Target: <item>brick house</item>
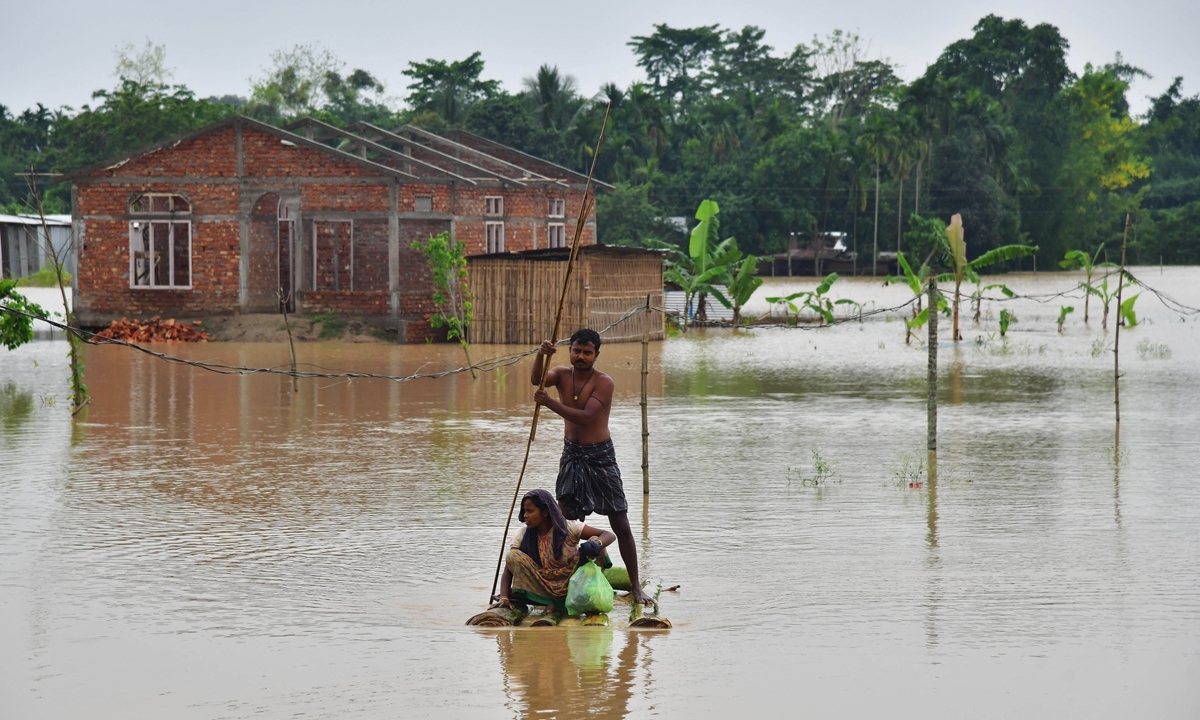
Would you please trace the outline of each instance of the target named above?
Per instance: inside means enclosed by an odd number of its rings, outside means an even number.
[[[343,130],[308,118],[282,129],[243,117],[234,117],[143,150],[64,175],[72,184],[72,220],[76,237],[75,307],[81,325],[95,327],[121,317],[173,316],[182,318],[240,313],[277,313],[283,306],[301,314],[330,312],[366,318],[397,329],[401,342],[429,337],[432,283],[424,258],[410,244],[446,230],[465,243],[468,256],[569,245],[582,201],[586,176],[462,131],[438,135],[410,126],[386,130],[362,123]],[[595,213],[585,221],[581,242],[595,244]]]

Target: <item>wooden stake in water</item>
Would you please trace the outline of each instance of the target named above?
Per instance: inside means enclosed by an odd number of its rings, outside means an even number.
[[[1130,221],[1130,217],[1127,213],[1123,235],[1117,294],[1117,303],[1118,311],[1115,325],[1114,350],[1114,402],[1116,423],[1119,427],[1120,417],[1119,384],[1119,344],[1121,324],[1121,308],[1123,287],[1125,276],[1127,239]]]
[[[643,495],[650,495],[648,452],[648,407],[647,403],[648,373],[648,350],[650,335],[651,314],[650,295],[647,295],[645,309],[645,325],[642,343],[641,394],[642,454]]]
[[[927,450],[936,452],[937,446],[937,393],[938,305],[937,300],[938,296],[936,275],[931,274],[928,284],[928,378],[927,401]]]

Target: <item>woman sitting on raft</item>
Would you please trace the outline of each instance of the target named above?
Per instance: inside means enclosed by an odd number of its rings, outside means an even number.
[[[564,612],[569,579],[583,560],[582,555],[596,557],[617,538],[612,532],[590,527],[579,521],[567,521],[551,492],[535,488],[524,495],[518,518],[525,525],[514,534],[505,562],[499,593],[491,608],[511,607],[514,602],[546,606],[546,612]],[[605,553],[600,562],[607,566],[612,564]],[[583,536],[590,539],[584,543],[579,542]]]

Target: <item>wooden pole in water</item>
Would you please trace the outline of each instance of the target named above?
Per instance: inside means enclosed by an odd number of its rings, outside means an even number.
[[[1114,344],[1114,403],[1116,424],[1119,428],[1120,416],[1119,385],[1119,345],[1121,322],[1121,312],[1122,294],[1125,275],[1127,239],[1130,221],[1130,217],[1127,212],[1123,236],[1117,295],[1117,303],[1118,309],[1116,321]]]
[[[648,363],[648,350],[650,335],[651,314],[650,295],[647,295],[645,310],[645,325],[642,343],[641,388],[641,396],[642,454],[643,494],[649,496],[650,490],[648,452]]]
[[[557,342],[566,297],[573,268],[577,257],[584,226],[594,204],[594,199],[590,192],[611,109],[611,100],[607,107],[598,140],[593,153],[593,159],[587,180],[572,243],[571,250],[565,272],[553,328],[550,341]],[[489,603],[494,599],[505,552],[505,548],[513,514],[528,463],[532,443],[536,436],[541,405],[535,405],[528,440],[517,484],[515,488],[506,523],[489,599]],[[549,366],[548,357],[544,362],[538,389],[544,390]]]
[[[937,446],[937,392],[938,306],[937,299],[938,295],[936,274],[931,274],[928,284],[928,378],[927,401],[927,450],[936,452]]]

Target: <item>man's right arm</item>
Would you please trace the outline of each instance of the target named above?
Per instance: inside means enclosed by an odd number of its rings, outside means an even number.
[[[551,341],[547,340],[539,347],[531,371],[531,384],[535,386],[541,384],[544,364],[556,351],[556,347]],[[552,370],[547,373],[547,384],[550,384],[550,373]]]

